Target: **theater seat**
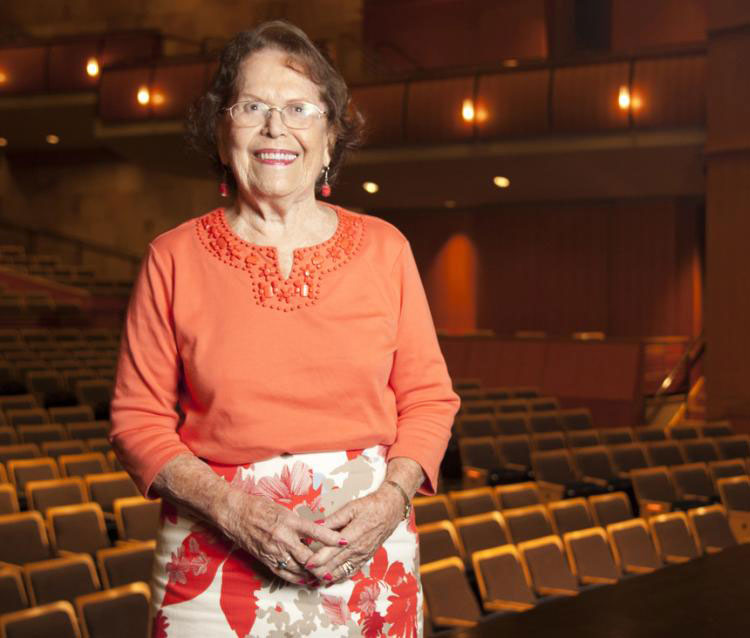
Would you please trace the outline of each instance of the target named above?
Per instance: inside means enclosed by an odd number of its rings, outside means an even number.
[[[161,499],[146,499],[141,496],[119,498],[114,501],[114,514],[119,540],[156,540],[159,529],[162,503]]]
[[[14,612],[0,616],[0,636],[11,638],[82,638],[75,612],[71,604],[66,601],[57,601],[46,605]]]
[[[554,530],[547,509],[542,505],[532,505],[534,506],[522,507],[503,511],[503,515],[512,540],[516,544],[526,541],[554,534]]]
[[[658,554],[663,562],[669,564],[680,563],[688,561],[698,557],[699,553],[689,527],[687,517],[684,512],[673,512],[652,517],[648,521],[655,547]]]
[[[23,573],[21,568],[13,565],[2,565],[0,568],[0,615],[26,608],[28,605],[28,599],[25,587],[23,581]]]
[[[638,518],[608,525],[606,529],[612,551],[619,568],[625,573],[640,574],[653,572],[663,566],[657,554],[650,536],[647,524],[642,518]]]
[[[32,511],[0,515],[0,562],[22,565],[30,562],[48,559],[51,555],[47,531],[43,520],[39,512]]]
[[[58,554],[62,555],[66,552],[95,554],[97,550],[110,546],[103,515],[97,503],[82,503],[82,504],[52,507],[46,511],[46,519],[52,544]]]
[[[687,515],[695,536],[699,542],[702,552],[708,554],[715,553],[737,544],[737,540],[730,526],[725,508],[721,504],[688,510]]]
[[[62,600],[73,602],[76,596],[92,593],[100,588],[98,576],[91,557],[85,553],[76,555],[31,563],[24,566],[24,576],[32,606]]]
[[[45,515],[47,508],[82,503],[88,500],[85,486],[81,478],[66,478],[37,481],[31,481],[26,484],[26,502],[29,509],[34,509]]]
[[[542,497],[539,489],[536,483],[532,482],[525,482],[502,486],[495,487],[496,498],[501,509],[508,509],[538,504],[542,503]]]
[[[563,541],[571,568],[581,585],[613,584],[619,581],[621,574],[613,556],[605,530],[600,527],[593,527],[585,529],[566,533],[563,537]]]
[[[453,557],[420,565],[420,572],[425,601],[432,623],[439,627],[473,627],[477,625],[481,617],[481,610],[465,575],[463,560]]]
[[[96,552],[96,558],[102,585],[105,589],[139,581],[148,582],[151,577],[156,544],[155,541],[144,541],[142,542],[131,542],[120,546],[101,549]]]
[[[6,483],[0,483],[0,515],[9,514],[17,512],[20,510],[16,491],[12,484]]]
[[[465,556],[470,557],[474,552],[504,545],[510,542],[510,537],[504,520],[500,512],[494,511],[477,515],[458,518],[454,520],[454,524],[465,551]]]
[[[415,515],[416,525],[422,525],[428,523],[437,522],[443,520],[449,520],[454,518],[453,509],[446,494],[438,494],[438,495],[423,497],[418,497],[413,500],[413,507]]]
[[[614,493],[599,495],[594,495],[588,498],[590,504],[594,519],[598,526],[605,528],[610,524],[628,520],[633,518],[633,513],[630,500],[625,492],[614,492]]]
[[[465,555],[463,546],[454,526],[451,521],[440,521],[435,523],[431,523],[417,527],[419,542],[420,563],[424,564],[451,557],[457,557],[463,560]]]
[[[548,536],[520,543],[518,547],[522,562],[526,567],[535,591],[540,596],[573,596],[579,593],[578,581],[570,569],[564,551],[561,539],[555,535]]]
[[[488,487],[480,487],[472,489],[453,491],[449,491],[449,497],[457,516],[462,517],[474,515],[497,510],[498,506],[492,488]]]
[[[750,542],[750,476],[743,476],[720,479],[718,483],[718,487],[722,503],[726,510],[730,526],[735,536],[739,542]]]
[[[586,498],[572,498],[548,503],[547,507],[556,532],[559,536],[563,536],[565,533],[589,528],[595,526],[590,512]]]
[[[537,598],[532,590],[529,578],[523,567],[517,548],[512,543],[472,553],[472,562],[478,585],[484,609],[488,611],[505,611],[518,612],[530,609],[536,604]]]

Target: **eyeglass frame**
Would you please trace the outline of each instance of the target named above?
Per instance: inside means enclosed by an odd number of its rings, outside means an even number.
[[[236,122],[232,112],[235,107],[241,104],[254,103],[263,104],[267,109],[264,115],[264,122],[267,121],[272,111],[278,111],[282,122],[286,127],[295,130],[306,130],[311,127],[300,128],[289,126],[284,118],[283,110],[291,105],[298,104],[303,104],[308,105],[317,110],[319,119],[328,114],[328,111],[322,109],[315,104],[302,100],[293,101],[282,107],[269,105],[261,100],[253,99],[241,100],[221,110],[228,112],[233,122]]]

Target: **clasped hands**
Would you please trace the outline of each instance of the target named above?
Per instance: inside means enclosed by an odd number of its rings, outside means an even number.
[[[264,497],[235,492],[230,498],[228,519],[222,526],[227,535],[266,565],[277,576],[292,583],[311,586],[331,584],[345,580],[355,573],[369,560],[402,520],[404,505],[402,495],[394,488],[383,484],[377,491],[348,503],[322,521],[312,522]],[[307,544],[315,541],[321,544],[315,551]]]

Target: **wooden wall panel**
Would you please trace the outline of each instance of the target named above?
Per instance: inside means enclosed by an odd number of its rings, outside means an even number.
[[[716,0],[612,0],[612,47],[615,52],[630,52],[681,44],[704,41],[706,37],[707,17],[707,6]]]

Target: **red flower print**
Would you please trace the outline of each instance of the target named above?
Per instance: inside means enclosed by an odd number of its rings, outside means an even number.
[[[161,610],[159,610],[156,615],[154,619],[153,628],[153,638],[168,638],[167,629],[169,623]]]
[[[376,609],[376,602],[381,589],[377,582],[369,582],[371,583],[366,583],[359,593],[359,597],[356,602],[356,606],[364,615],[368,616],[374,613]]]
[[[349,609],[346,606],[342,597],[323,595],[322,598],[322,605],[333,625],[345,625],[348,621],[350,617]]]
[[[382,635],[382,629],[385,619],[380,613],[375,612],[370,615],[366,616],[362,625],[363,634],[364,638],[377,638]]]
[[[238,638],[245,638],[251,630],[256,618],[257,604],[256,592],[262,585],[262,581],[255,571],[256,560],[243,550],[236,550],[230,554],[223,567],[220,600],[220,606],[232,630],[237,634]]]
[[[388,636],[396,636],[400,638],[417,638],[417,600],[418,584],[413,575],[408,573],[400,584],[392,588],[393,594],[387,598],[391,602],[386,613],[385,621],[392,624],[388,632]]]
[[[352,460],[356,458],[362,454],[363,450],[364,449],[354,449],[352,450],[347,450],[346,455],[347,453],[347,458],[348,460]]]
[[[284,466],[280,476],[268,477],[261,478],[257,485],[259,493],[266,496],[282,506],[292,509],[299,505],[306,505],[313,510],[318,509],[322,485],[316,490],[312,488],[312,469],[300,461],[296,461],[290,471],[288,466]]]

